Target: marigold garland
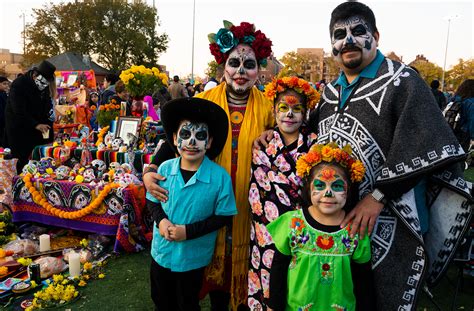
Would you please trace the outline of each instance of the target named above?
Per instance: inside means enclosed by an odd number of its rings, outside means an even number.
[[[307,109],[314,109],[320,99],[320,95],[317,90],[312,87],[306,80],[293,76],[289,77],[275,78],[271,82],[266,85],[264,95],[273,102],[278,95],[290,89],[306,97],[306,105]]]
[[[308,153],[300,157],[296,163],[297,175],[303,178],[309,175],[312,168],[322,162],[336,162],[350,172],[350,177],[353,182],[359,182],[362,180],[365,173],[365,168],[362,162],[352,157],[352,150],[349,144],[342,149],[338,147],[336,143],[331,142],[325,145],[321,144],[313,145]]]
[[[104,137],[104,136],[107,132],[110,127],[111,126],[107,126],[103,128],[102,128],[98,134],[98,139],[96,143],[97,148],[103,141]]]
[[[98,208],[108,194],[114,189],[119,187],[119,185],[114,183],[109,184],[105,186],[99,194],[89,205],[82,209],[77,211],[69,212],[58,209],[48,202],[44,195],[35,188],[31,181],[32,175],[27,173],[23,178],[26,187],[32,196],[34,202],[44,208],[53,215],[60,218],[71,219],[76,219],[81,218],[89,214]]]

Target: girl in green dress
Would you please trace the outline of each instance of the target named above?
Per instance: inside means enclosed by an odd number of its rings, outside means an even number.
[[[350,205],[348,195],[353,182],[360,182],[364,175],[365,169],[362,162],[352,157],[350,145],[341,149],[334,142],[326,145],[314,145],[309,152],[297,161],[297,174],[303,178],[308,201],[311,202],[309,207],[285,213],[267,226],[277,249],[275,253],[270,274],[270,297],[267,304],[272,310],[355,310],[356,305],[351,274],[351,261],[358,263],[367,263],[371,257],[369,236],[359,240],[358,234],[351,239],[349,226],[341,228],[340,225],[345,216],[345,207]]]

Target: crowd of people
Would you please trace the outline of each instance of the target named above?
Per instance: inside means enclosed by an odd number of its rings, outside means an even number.
[[[308,310],[413,310],[423,285],[434,285],[445,271],[469,223],[471,212],[471,185],[463,180],[464,159],[474,137],[474,79],[462,83],[452,98],[446,98],[435,79],[429,87],[412,67],[385,57],[378,48],[380,34],[373,11],[361,2],[345,2],[333,9],[329,26],[332,55],[341,72],[334,81],[312,84],[297,76],[276,78],[261,91],[257,87],[259,71],[271,54],[272,41],[251,23],[245,22],[235,25],[229,23],[210,36],[210,50],[217,63],[225,69],[221,83],[212,79],[206,84],[181,84],[179,76],[174,76],[169,86],[150,94],[155,112],[162,122],[167,139],[143,174],[147,206],[152,212],[155,225],[151,249],[152,261],[150,269],[151,295],[157,310],[199,310],[199,299],[209,294],[212,310]],[[52,99],[55,95],[54,66],[45,61],[10,84],[0,76],[0,134],[4,133],[3,142],[24,165],[34,146],[52,141]],[[114,99],[128,102],[127,114],[133,113],[125,86],[117,75],[107,75],[101,92],[89,93],[89,105],[103,105]],[[96,127],[94,114],[90,124]]]

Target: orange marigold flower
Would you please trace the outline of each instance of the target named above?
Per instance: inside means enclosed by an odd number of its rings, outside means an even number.
[[[295,217],[296,218],[292,218],[291,227],[292,228],[298,231],[301,231],[304,227],[305,229],[305,224],[303,219]]]
[[[328,146],[324,146],[321,151],[321,153],[323,161],[330,162],[333,160],[333,150],[332,148]]]

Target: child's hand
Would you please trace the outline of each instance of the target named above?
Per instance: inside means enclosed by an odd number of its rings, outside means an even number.
[[[175,241],[181,241],[186,240],[186,229],[184,225],[174,225],[168,228],[170,238]]]
[[[169,220],[165,218],[161,220],[159,224],[159,232],[162,237],[169,241],[170,241],[174,240],[170,238],[169,232],[169,228],[175,225],[169,221]]]

